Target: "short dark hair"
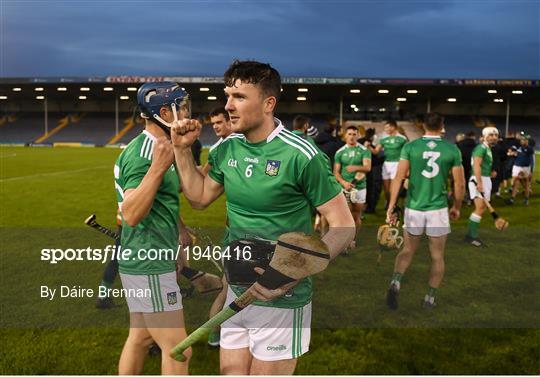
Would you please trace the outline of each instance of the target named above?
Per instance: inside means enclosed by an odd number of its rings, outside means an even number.
[[[466,133],[466,137],[471,138],[475,138],[475,136],[476,136],[474,131],[470,131]]]
[[[388,124],[394,127],[394,128],[398,128],[398,126],[397,122],[393,119],[389,119],[385,121],[385,124]]]
[[[272,67],[268,64],[255,61],[243,61],[235,60],[228,68],[224,75],[225,86],[233,86],[237,79],[242,82],[260,86],[262,92],[267,96],[274,96],[278,101],[281,90],[281,77],[277,70]]]
[[[351,129],[354,130],[358,132],[358,127],[353,125],[351,125],[347,127],[346,130],[347,131]]]
[[[432,131],[438,131],[442,129],[443,127],[444,118],[440,113],[436,112],[433,112],[426,114],[424,120],[424,124],[427,130]]]
[[[304,128],[304,126],[310,122],[310,119],[308,117],[301,115],[297,115],[293,120],[293,129],[295,130],[299,130]]]
[[[219,108],[214,108],[209,114],[210,117],[215,117],[221,114],[223,114],[224,117],[226,121],[229,121],[230,119],[228,111],[223,107],[217,107]]]

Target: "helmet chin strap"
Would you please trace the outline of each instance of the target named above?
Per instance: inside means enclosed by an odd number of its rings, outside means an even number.
[[[164,130],[168,137],[170,137],[170,131],[173,126],[179,121],[175,103],[171,103],[171,107],[173,115],[173,122],[170,123],[164,120],[163,118],[156,114],[153,115],[153,117],[156,121],[157,125],[163,130]]]

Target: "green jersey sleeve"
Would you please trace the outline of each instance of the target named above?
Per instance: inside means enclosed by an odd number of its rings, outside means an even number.
[[[370,159],[371,161],[372,157],[372,154],[370,150],[366,148],[363,152],[362,158],[365,159]]]
[[[214,148],[210,150],[208,156],[207,163],[211,166],[215,165],[216,153],[217,148]]]
[[[403,147],[400,154],[400,160],[406,160],[410,161],[410,143],[408,143],[403,146]]]
[[[336,153],[334,159],[334,163],[337,163],[342,164],[342,160],[341,159],[343,155],[343,151],[340,151]]]
[[[208,174],[215,181],[221,184],[222,186],[224,183],[224,175],[222,170],[221,169],[219,161],[219,158],[218,151],[221,145],[213,149],[210,152],[208,156],[208,163],[211,167],[211,168]]]
[[[321,153],[317,153],[307,164],[301,173],[299,178],[299,182],[309,202],[315,207],[317,207],[327,202],[338,194],[340,194],[342,189],[329,169],[326,161]]]
[[[120,168],[120,174],[122,185],[123,190],[133,189],[138,187],[151,166],[151,161],[145,158],[139,157],[135,157],[130,159],[124,160],[124,164]]]
[[[481,143],[474,148],[472,155],[474,157],[479,157],[484,158],[484,157],[486,153],[486,147],[485,149]]]

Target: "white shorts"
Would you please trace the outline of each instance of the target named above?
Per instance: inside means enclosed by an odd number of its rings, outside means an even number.
[[[531,174],[531,170],[530,166],[524,167],[514,165],[512,168],[512,177],[518,177],[519,173],[522,172],[525,174],[525,177],[529,177]]]
[[[382,179],[385,180],[390,180],[395,178],[397,171],[397,167],[399,162],[394,162],[386,161],[383,163],[382,172]]]
[[[356,204],[364,204],[366,201],[366,195],[367,191],[365,188],[363,189],[356,190],[356,189],[351,190],[351,203]]]
[[[468,185],[470,197],[471,200],[474,200],[476,198],[480,198],[482,197],[477,189],[477,187],[475,183],[476,182],[476,178],[475,176],[471,176],[469,180]],[[485,198],[489,201],[490,201],[491,194],[492,184],[491,178],[489,177],[482,176],[481,178],[484,191],[483,194]]]
[[[136,312],[149,313],[179,310],[183,308],[182,302],[182,298],[177,281],[176,272],[154,275],[133,275],[120,273],[123,288],[131,295],[126,294],[126,299],[130,312]]]
[[[420,211],[408,208],[405,208],[404,217],[404,225],[403,227],[409,234],[417,236],[421,235],[425,232],[427,236],[436,237],[442,236],[450,233],[450,225],[448,212],[448,208],[444,208],[428,211]]]
[[[275,308],[251,305],[226,321],[221,326],[220,347],[227,349],[249,348],[250,353],[256,358],[263,361],[287,360],[297,358],[308,351],[311,334],[311,302],[303,307],[294,309]],[[227,296],[226,305],[230,304],[237,297],[229,286]]]

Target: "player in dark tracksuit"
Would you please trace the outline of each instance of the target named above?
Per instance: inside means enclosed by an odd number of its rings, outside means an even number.
[[[514,165],[512,169],[513,186],[512,187],[512,197],[507,200],[507,204],[514,204],[519,182],[524,186],[524,204],[529,205],[530,185],[530,178],[532,170],[534,150],[529,144],[530,136],[528,133],[521,132],[520,147],[511,153],[515,158]]]

